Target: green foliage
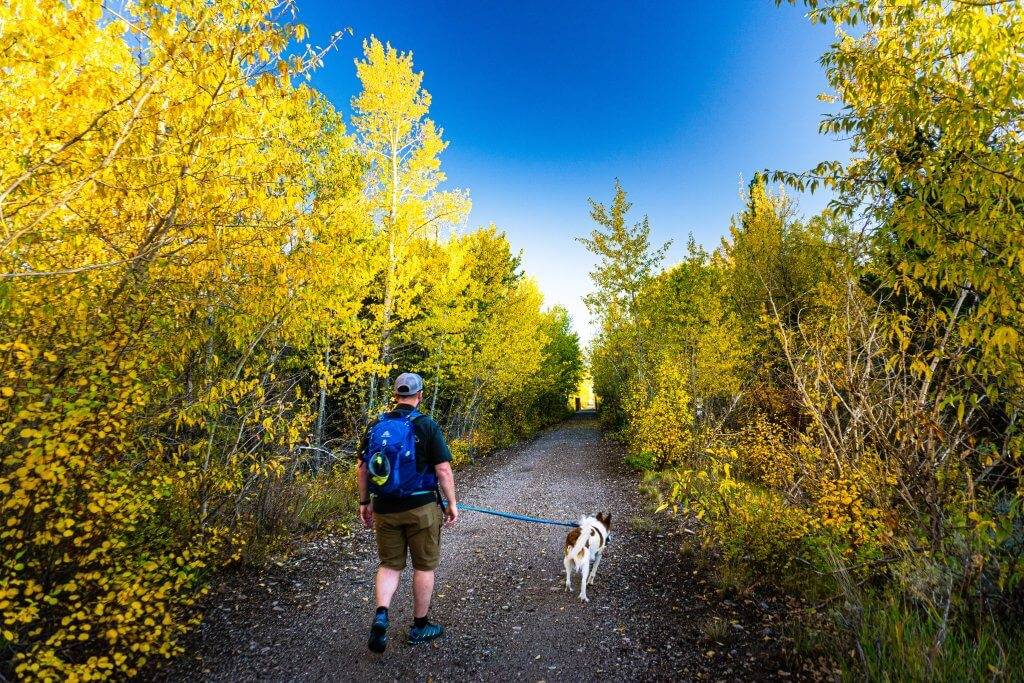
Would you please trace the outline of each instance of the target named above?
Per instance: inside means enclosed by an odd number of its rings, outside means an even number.
[[[828,212],[803,220],[783,192],[770,192],[761,173],[754,177],[726,241],[709,257],[693,247],[684,262],[657,275],[648,261],[620,259],[593,240],[587,246],[619,267],[595,276],[601,331],[590,358],[601,401],[614,412],[609,424],[628,436],[630,458],[662,468],[662,506],[697,517],[703,541],[731,575],[769,582],[818,598],[839,594],[856,607],[843,614],[841,647],[856,646],[860,675],[883,679],[1012,677],[1018,669],[1020,588],[1024,580],[1021,445],[1024,278],[1021,230],[1024,184],[1020,103],[1024,89],[1024,3],[895,2],[838,0],[808,3],[812,20],[837,24],[837,38],[822,61],[840,107],[821,129],[851,139],[852,157],[848,164],[825,163],[806,174],[775,174],[801,190],[826,185],[836,196]],[[609,282],[630,283],[632,297],[608,296]],[[675,415],[676,434],[667,438],[666,413]]]
[[[801,188],[819,181],[837,193],[834,209],[847,214],[858,212],[870,218],[878,261],[871,273],[901,298],[933,308],[913,324],[929,329],[931,337],[951,340],[919,346],[917,373],[933,374],[943,366],[959,367],[962,384],[947,398],[968,413],[973,405],[1014,415],[1021,404],[1024,283],[1020,229],[1024,199],[1024,153],[1019,129],[1024,67],[1024,6],[1019,2],[956,2],[882,3],[863,0],[840,0],[811,4],[813,19],[837,24],[838,37],[823,59],[829,81],[843,109],[823,122],[822,131],[850,138],[853,156],[848,164],[826,163],[804,175],[779,174]],[[1019,458],[1019,436],[1012,430],[1002,451],[1013,459]],[[864,26],[862,30],[847,32],[848,25]]]
[[[627,225],[627,215],[632,206],[622,185],[616,180],[614,197],[610,207],[590,199],[591,218],[597,226],[588,238],[578,238],[582,244],[601,259],[596,269],[590,274],[598,290],[586,297],[585,301],[592,310],[603,316],[616,311],[632,319],[636,316],[635,301],[659,266],[670,244],[666,244],[652,252],[650,248],[650,227],[646,216],[639,222],[633,225]]]
[[[940,606],[909,603],[903,595],[886,592],[879,595],[861,595],[861,611],[855,615],[849,612],[837,617],[848,623],[855,638],[856,658],[843,658],[843,678],[849,680],[1007,680],[1014,680],[1024,668],[1024,633],[1019,625],[1005,622],[992,615],[969,615],[945,612]]]
[[[539,414],[547,416],[549,421],[554,421],[568,414],[568,397],[575,392],[579,386],[583,375],[583,359],[578,336],[572,329],[572,322],[567,311],[561,307],[555,307],[547,313],[547,323],[544,331],[548,340],[543,350],[543,358],[537,382],[540,388],[540,392],[535,400],[536,409]]]
[[[623,187],[616,181],[614,198],[609,207],[590,199],[591,218],[597,226],[588,238],[577,239],[600,260],[591,275],[597,290],[585,298],[588,309],[597,317],[600,333],[594,348],[595,359],[591,364],[595,391],[601,398],[601,419],[607,427],[619,429],[625,424],[624,402],[628,400],[626,387],[634,380],[646,388],[645,367],[651,357],[646,344],[648,340],[639,305],[641,293],[655,275],[670,244],[652,250],[649,243],[650,229],[646,216],[638,223],[629,226],[626,219],[631,206]]]
[[[655,471],[656,467],[655,460],[655,453],[651,451],[636,451],[628,453],[625,459],[626,464],[638,471],[643,472],[650,472]]]

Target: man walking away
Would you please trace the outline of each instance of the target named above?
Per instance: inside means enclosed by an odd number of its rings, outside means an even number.
[[[414,620],[407,642],[414,645],[430,641],[444,634],[443,626],[429,622],[428,615],[439,557],[441,526],[452,527],[458,518],[450,451],[436,421],[416,410],[422,399],[423,378],[413,373],[403,373],[395,380],[394,408],[375,419],[368,427],[361,443],[358,476],[360,518],[366,527],[375,529],[380,564],[375,583],[377,609],[371,628],[368,646],[374,652],[382,653],[387,646],[388,609],[406,563],[407,554],[412,556]],[[447,510],[441,509],[438,487],[448,501]]]

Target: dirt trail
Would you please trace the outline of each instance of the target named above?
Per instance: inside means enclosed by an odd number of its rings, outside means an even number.
[[[587,605],[564,590],[561,557],[565,528],[508,521],[474,512],[464,511],[457,529],[445,531],[431,618],[447,627],[447,635],[437,643],[411,648],[403,641],[412,616],[407,574],[391,608],[391,644],[383,657],[370,654],[365,644],[373,609],[372,578],[376,563],[372,534],[360,529],[347,538],[330,538],[310,546],[292,560],[259,576],[235,576],[215,593],[203,625],[190,637],[186,654],[153,677],[159,680],[516,680],[539,681],[753,679],[801,677],[785,670],[780,635],[769,605],[756,599],[730,600],[717,596],[706,579],[679,555],[675,525],[647,518],[635,475],[622,465],[621,447],[602,439],[593,419],[581,417],[548,431],[532,442],[489,458],[456,477],[462,501],[530,515],[572,520],[582,512],[609,510],[613,516],[612,539]],[[707,628],[718,617],[722,628]]]

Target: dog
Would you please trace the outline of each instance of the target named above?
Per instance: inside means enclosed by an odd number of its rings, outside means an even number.
[[[566,591],[572,591],[572,574],[578,571],[581,575],[580,599],[585,602],[589,602],[587,595],[587,586],[593,584],[605,548],[607,544],[611,525],[611,513],[601,512],[596,517],[586,516],[581,518],[578,527],[573,529],[566,537],[564,561],[563,562],[566,578]]]

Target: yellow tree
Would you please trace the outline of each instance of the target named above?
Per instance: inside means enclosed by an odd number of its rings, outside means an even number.
[[[469,203],[466,193],[441,191],[437,188],[446,178],[440,167],[439,155],[446,147],[442,133],[428,117],[430,94],[421,87],[423,74],[414,71],[412,53],[402,53],[374,38],[364,42],[364,59],[356,62],[357,75],[364,89],[352,101],[354,130],[368,165],[367,189],[385,252],[381,298],[373,313],[380,345],[378,354],[379,370],[386,370],[392,360],[392,337],[396,326],[406,314],[415,278],[415,267],[404,267],[412,240],[426,233],[438,236],[445,225],[460,223],[468,211]],[[371,378],[368,409],[372,409],[377,399],[377,374]]]
[[[1021,101],[1024,96],[1024,3],[1013,1],[944,2],[940,0],[895,3],[878,0],[807,0],[813,21],[836,23],[837,39],[822,59],[841,109],[822,124],[822,131],[850,138],[853,155],[848,164],[824,163],[805,176],[779,175],[801,186],[828,185],[837,191],[837,209],[861,212],[872,220],[873,238],[887,260],[877,275],[896,291],[935,311],[924,321],[938,342],[923,345],[915,370],[924,380],[919,403],[939,409],[945,401],[931,377],[963,374],[971,388],[952,398],[963,416],[985,412],[987,403],[1002,404],[1015,423],[1024,403],[1024,282],[1020,267],[1024,254],[1021,232],[1024,202],[1024,146],[1021,134]],[[1014,437],[1000,450],[1020,454],[1022,443]]]
[[[511,388],[523,386],[539,369],[542,348],[548,341],[543,331],[544,319],[541,312],[542,297],[535,283],[518,272],[519,260],[512,252],[506,237],[493,227],[470,232],[463,240],[467,254],[466,267],[470,274],[469,284],[465,292],[466,304],[473,314],[459,345],[459,354],[451,359],[453,378],[458,382],[461,395],[453,410],[452,422],[459,434],[471,433],[488,406]]]
[[[372,372],[371,351],[377,347],[372,340],[367,340],[365,319],[361,315],[365,293],[372,285],[377,271],[369,245],[374,231],[368,205],[362,190],[362,177],[366,166],[351,137],[347,134],[340,114],[318,93],[308,111],[317,129],[300,141],[308,175],[308,209],[299,218],[287,246],[288,288],[279,292],[277,308],[285,314],[281,321],[288,333],[282,342],[293,350],[309,350],[304,360],[315,372],[320,385],[312,447],[322,455],[327,427],[327,399],[344,391],[345,386],[364,381]]]
[[[241,535],[251,498],[276,471],[308,425],[308,409],[295,397],[300,378],[279,374],[289,346],[310,343],[295,314],[319,245],[332,244],[339,259],[351,255],[343,229],[327,236],[320,207],[307,208],[314,190],[309,151],[331,138],[328,112],[311,92],[290,82],[320,57],[284,57],[290,38],[303,36],[302,27],[285,24],[276,3],[196,0],[175,3],[174,12],[149,1],[105,9],[97,3],[14,1],[0,7],[5,50],[0,57],[0,115],[8,141],[0,152],[0,505],[0,597],[3,674],[52,679],[133,674],[149,657],[172,653],[207,566],[224,560],[228,534]],[[352,311],[336,281],[318,290],[338,297],[333,309]],[[343,281],[343,269],[325,275]]]

